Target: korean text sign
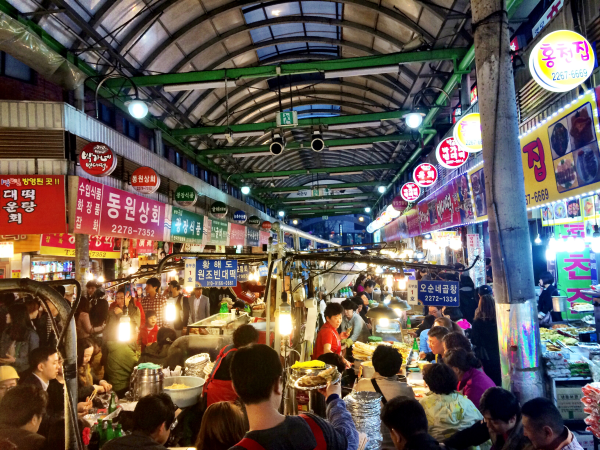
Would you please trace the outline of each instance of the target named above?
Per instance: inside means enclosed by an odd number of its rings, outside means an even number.
[[[218,219],[212,219],[211,223],[210,244],[215,245],[228,245],[228,241],[229,223]]]
[[[77,234],[84,234],[156,240],[162,240],[164,236],[164,226],[166,205],[144,197],[107,186],[79,177],[73,177],[77,185],[76,202],[74,210],[73,232]]]
[[[244,246],[246,238],[246,226],[242,225],[230,223],[229,226],[229,246]]]
[[[66,233],[65,176],[60,176],[26,175],[0,175],[0,228],[3,235],[20,235],[50,233]]]
[[[451,306],[455,307],[459,306],[459,283],[452,281],[418,281],[418,300],[427,306]]]
[[[75,257],[75,236],[71,234],[60,234],[42,234],[40,241],[40,254],[44,255],[63,256]],[[106,259],[116,259],[120,258],[121,240],[105,236],[90,236],[89,245],[89,254],[91,258]]]
[[[237,260],[202,260],[198,259],[196,262],[196,286],[209,287],[226,287],[237,286]]]
[[[597,91],[592,90],[576,100],[559,113],[550,117],[548,121],[532,131],[522,136],[520,141],[525,183],[525,199],[528,206],[536,206],[589,192],[600,180],[600,163],[597,103]]]
[[[199,215],[177,207],[172,207],[171,230],[171,240],[174,242],[180,242],[196,244],[202,244],[202,240],[204,216]]]
[[[238,282],[245,282],[249,280],[250,270],[250,266],[247,264],[239,264],[238,267],[237,278]]]

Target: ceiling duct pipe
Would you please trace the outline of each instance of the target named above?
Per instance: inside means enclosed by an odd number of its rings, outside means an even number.
[[[79,69],[65,58],[55,51],[38,36],[21,23],[3,12],[0,12],[0,50],[5,52],[27,65],[49,81],[58,85],[66,90],[74,90],[86,80],[86,74]]]

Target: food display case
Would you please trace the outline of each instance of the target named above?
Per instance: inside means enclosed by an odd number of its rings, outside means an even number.
[[[216,335],[231,335],[240,326],[249,323],[250,317],[246,312],[234,312],[232,313],[218,313],[200,321],[199,321],[187,326],[191,334],[196,334],[194,330],[203,329],[209,334]]]

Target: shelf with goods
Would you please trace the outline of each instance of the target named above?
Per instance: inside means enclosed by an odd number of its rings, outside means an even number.
[[[48,260],[40,261],[34,260],[32,263],[31,272],[32,278],[36,281],[46,281],[66,279],[71,279],[75,278],[74,261],[68,260]]]

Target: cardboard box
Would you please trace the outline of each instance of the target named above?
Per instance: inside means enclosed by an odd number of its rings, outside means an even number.
[[[583,410],[584,406],[580,399],[583,397],[582,386],[556,386],[556,405],[564,419],[583,419],[588,416]]]

